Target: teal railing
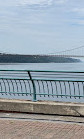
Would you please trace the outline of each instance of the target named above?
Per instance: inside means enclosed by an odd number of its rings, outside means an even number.
[[[66,71],[43,71],[25,70],[0,70],[0,96],[3,95],[6,97],[8,95],[12,96],[13,95],[23,96],[25,95],[28,100],[30,99],[30,96],[34,102],[41,98],[52,98],[52,101],[54,97],[55,99],[53,100],[56,100],[60,98],[69,99],[75,98],[73,99],[84,99],[84,72]]]

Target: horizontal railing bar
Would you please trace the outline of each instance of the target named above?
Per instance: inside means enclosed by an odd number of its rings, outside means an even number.
[[[19,74],[22,75],[20,74],[26,75],[28,73],[26,72],[21,73],[23,72],[20,73],[16,72],[13,73],[7,72],[3,72],[5,73],[0,73],[0,74],[5,75],[11,75],[15,74],[15,75]]]
[[[50,79],[31,79],[34,81],[58,81],[71,82],[84,82],[84,80],[71,80],[59,79],[52,80]],[[5,80],[3,79],[8,80],[29,80],[32,81],[28,78],[29,79],[19,78],[0,78],[0,80]]]
[[[74,78],[72,77],[77,78],[81,78],[77,76],[74,76],[70,77],[72,76],[68,77],[70,76],[66,77],[65,76],[63,77],[58,77],[60,76],[56,77],[50,77],[52,76],[48,77],[50,76],[46,76],[46,78]],[[42,77],[41,78],[45,76],[31,76],[34,78],[35,77],[40,77],[38,78]],[[84,80],[84,76],[82,76],[81,79],[83,78]],[[28,77],[26,76],[20,76],[23,77]],[[18,75],[18,77],[19,77],[19,76]]]
[[[71,74],[70,72],[68,73],[65,72],[64,74],[63,72],[55,73],[52,72],[52,74],[49,74],[49,73],[43,73],[41,74],[41,72],[40,73],[39,72],[37,73],[37,72],[32,73],[33,77],[34,75],[45,75],[48,76],[48,75],[69,75],[70,76],[72,75],[76,76],[77,74],[75,74],[76,72],[75,73],[74,72]],[[26,72],[12,72],[12,73],[11,72],[1,72],[0,74],[7,75],[8,74],[8,75],[11,75],[12,74],[12,75],[14,74],[16,75],[19,74],[20,76],[22,74],[26,75],[27,74],[27,71]],[[81,75],[81,71],[78,76],[84,76],[84,71]],[[45,71],[44,71],[45,72]],[[78,72],[77,73],[78,73]],[[69,74],[70,73],[70,74]]]
[[[39,81],[58,81],[62,82],[60,81],[69,82],[84,82],[84,80],[67,80],[63,79],[65,80],[59,79],[52,80],[50,79],[51,80],[45,79],[34,79],[32,80]]]
[[[67,74],[69,73],[65,74],[35,74],[37,73],[31,75],[34,77],[37,76],[35,77],[40,76],[56,76],[54,75],[59,76],[59,75],[66,76],[64,75],[68,76],[66,75],[71,76],[73,76],[71,75],[76,76],[84,76],[84,74],[76,75],[78,74]],[[14,75],[26,75],[27,77],[27,73],[0,73],[2,76],[9,75],[7,76],[11,75],[9,76]]]
[[[59,72],[64,73],[84,73],[84,71],[49,71],[45,70],[47,71],[41,70],[5,70],[1,69],[0,71],[16,71],[21,72],[19,71],[23,72],[22,71],[26,72],[30,71],[28,72],[58,72],[61,73]]]
[[[34,73],[36,74],[32,74],[32,76],[59,76],[60,75],[65,76],[69,75],[67,76],[73,76],[71,75],[76,76],[84,76],[84,74],[78,74],[80,75],[74,74],[68,74],[70,73],[65,74],[61,73],[63,74],[56,74],[58,73],[54,74],[45,74],[47,73],[43,74],[38,74]]]
[[[72,97],[84,97],[83,95],[63,95],[59,94],[61,95],[56,94],[52,94],[40,93],[36,93],[36,95],[42,95],[55,96],[59,96]],[[33,95],[33,93],[29,93],[19,92],[0,92],[0,93],[4,94],[2,93],[7,94],[5,93],[12,94],[26,94]]]
[[[72,77],[70,76],[70,77],[68,76],[68,77],[52,77],[50,76],[50,77],[49,76],[46,76],[47,79],[61,78],[62,79],[62,78],[70,78],[71,79],[72,78],[84,79],[84,76],[79,77],[79,76],[76,77],[76,76],[73,76]],[[44,78],[44,76],[32,76],[32,78],[37,78],[38,79],[38,78],[42,78],[43,77]],[[18,76],[19,79],[21,78],[24,77],[24,78],[26,77],[26,78],[30,78],[28,76],[20,76],[20,75]],[[11,77],[11,75],[6,75],[6,77]],[[5,75],[1,75],[3,78]],[[12,75],[12,77],[16,77],[16,76]],[[19,78],[19,77],[21,77]]]
[[[42,95],[55,96],[59,96],[72,97],[84,97],[83,95],[65,95],[59,94],[61,95],[57,94],[53,94],[43,93],[36,93],[36,95]],[[26,94],[33,95],[33,93],[29,93],[19,92],[0,92],[0,93],[4,93],[5,95],[5,93],[12,94]]]
[[[29,78],[23,79],[25,78],[0,78],[0,80],[5,80],[3,79],[8,80],[31,80]]]
[[[18,77],[27,77],[28,78],[28,76],[20,76],[20,75]],[[8,75],[8,77],[11,77],[11,75]],[[16,77],[13,74],[12,77]],[[4,77],[5,75],[0,75],[0,76],[3,76]],[[6,75],[7,76],[7,75]]]
[[[76,95],[63,95],[59,94],[61,95],[56,94],[52,94],[40,93],[38,94],[37,92],[36,95],[42,95],[55,96],[59,96],[72,97],[84,97],[84,96]]]

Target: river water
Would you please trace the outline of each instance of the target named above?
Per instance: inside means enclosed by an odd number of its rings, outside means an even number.
[[[9,69],[19,70],[17,69],[24,70],[47,70],[52,71],[50,70],[55,71],[84,71],[84,62],[79,62],[81,63],[4,63],[0,64],[0,69],[4,69],[11,70]]]
[[[79,62],[81,63],[1,63],[0,65],[0,69],[13,70],[42,70],[46,71],[44,70],[51,71],[84,71],[84,62]],[[63,101],[78,102],[84,102],[84,98],[79,99],[79,98],[70,99],[70,98],[68,99],[67,97],[66,99],[61,97],[55,98],[57,97],[51,97],[53,98],[47,97],[41,97],[37,99],[40,100],[46,100],[59,101]],[[1,98],[17,99],[27,99],[27,96],[23,95],[25,96],[22,95],[18,96],[17,95],[13,96],[14,95],[9,96],[11,95],[7,95],[3,94],[5,95],[0,95]],[[33,98],[28,98],[31,99]]]

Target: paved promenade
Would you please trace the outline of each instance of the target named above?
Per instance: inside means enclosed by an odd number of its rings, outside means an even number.
[[[0,113],[0,139],[84,139],[84,119],[82,116],[81,118],[79,117],[57,116],[47,115],[29,114],[10,113],[9,113]]]

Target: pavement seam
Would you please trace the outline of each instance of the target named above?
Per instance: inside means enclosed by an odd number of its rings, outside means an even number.
[[[30,121],[34,121],[47,122],[60,122],[65,123],[76,124],[80,124],[84,125],[84,122],[74,121],[70,121],[60,120],[56,120],[52,119],[54,120],[50,119],[41,119],[37,118],[39,119],[33,118],[22,118],[18,117],[20,118],[16,117],[0,117],[0,120],[4,120],[2,119],[7,120],[19,120]]]

